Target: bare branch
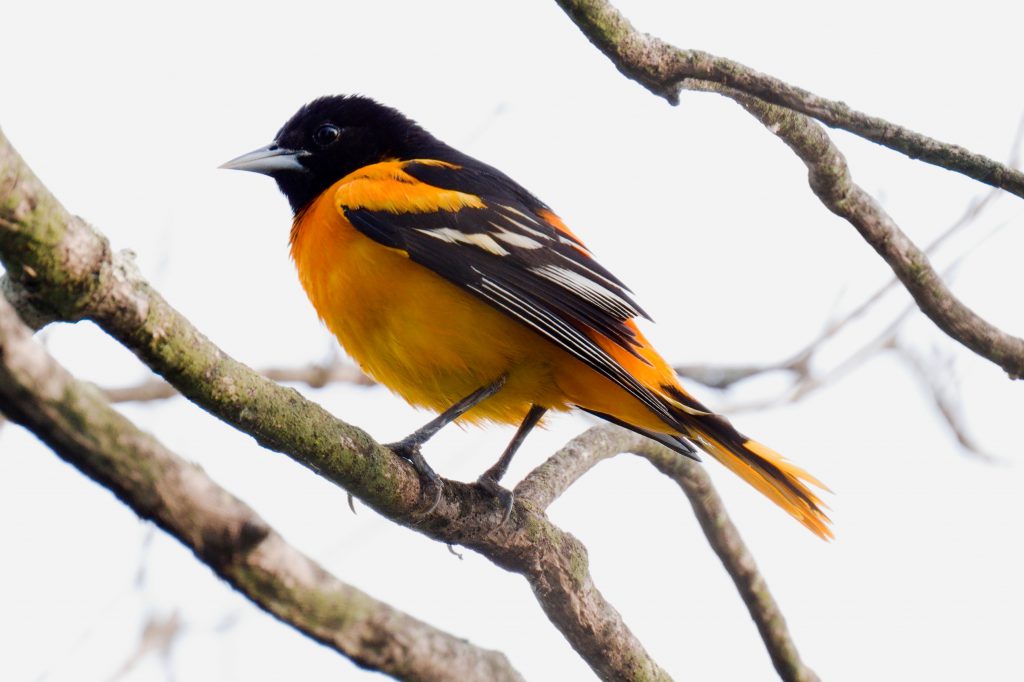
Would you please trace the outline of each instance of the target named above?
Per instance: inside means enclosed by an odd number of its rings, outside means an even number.
[[[792,149],[808,167],[811,188],[828,209],[847,220],[886,261],[926,315],[948,335],[1005,370],[1012,379],[1024,378],[1024,339],[1007,334],[981,318],[955,297],[932,267],[927,258],[871,196],[853,182],[845,160],[822,127],[813,121],[808,115],[926,161],[964,173],[980,181],[1024,197],[1024,174],[964,149],[942,143],[849,109],[846,105],[821,98],[731,61],[694,51],[685,51],[638,31],[606,0],[557,0],[586,36],[626,75],[673,102],[680,88],[719,93],[735,100]]]
[[[840,318],[829,321],[818,335],[787,359],[780,362],[760,365],[708,365],[704,364],[678,365],[673,369],[681,376],[692,379],[710,387],[722,390],[753,377],[772,372],[786,372],[794,376],[794,384],[812,379],[812,366],[814,358],[825,343],[849,325],[862,317],[899,283],[899,279],[894,276]],[[941,234],[925,248],[925,253],[930,256],[946,241],[955,234],[974,223],[980,216],[1001,194],[998,190],[990,190],[981,197],[971,200],[961,215]],[[1011,165],[1016,165],[1016,160],[1021,144],[1021,135],[1024,131],[1024,116],[1022,116],[1017,138],[1014,144]],[[960,262],[966,254],[961,254],[954,262]],[[943,270],[943,276],[948,276],[948,270]]]
[[[748,379],[765,374],[776,372],[786,372],[799,374],[799,370],[786,362],[781,363],[732,365],[698,364],[675,365],[673,369],[679,376],[693,380],[711,388],[722,390],[729,388]]]
[[[948,385],[951,380],[950,372],[929,363],[917,353],[899,342],[893,342],[892,347],[901,357],[912,371],[921,384],[930,394],[937,410],[964,451],[991,463],[1004,461],[984,450],[970,433],[964,421],[961,407],[952,396]]]
[[[706,471],[700,466],[648,440],[639,453],[660,471],[677,483],[687,496],[705,535],[732,579],[760,633],[779,676],[788,682],[817,682],[818,676],[803,663],[789,633],[785,620],[753,558],[727,513],[723,503]]]
[[[775,371],[787,369],[793,376],[793,382],[777,395],[760,400],[728,404],[722,410],[731,414],[767,409],[801,401],[823,387],[833,384],[882,351],[898,349],[898,334],[903,324],[917,308],[912,304],[903,309],[885,328],[835,366],[824,372],[816,371],[812,362],[820,344],[827,340],[827,335],[820,336],[790,360],[775,366]],[[950,420],[954,404],[949,397],[944,397],[941,404],[937,403],[940,413],[949,422],[954,434],[967,451],[985,458],[995,459],[972,446],[974,441],[966,437],[966,430],[959,420]],[[990,230],[970,247],[961,252],[942,272],[943,277],[951,279],[957,269],[974,251],[1007,225],[1003,223]],[[845,316],[842,321],[851,321],[851,316]],[[862,310],[866,306],[860,305],[856,310]],[[868,300],[876,300],[876,295]],[[770,371],[762,367],[760,371]]]
[[[358,664],[404,679],[448,681],[461,680],[522,680],[501,653],[484,650],[411,617],[336,579],[312,560],[293,548],[249,507],[213,482],[200,468],[178,457],[113,409],[92,386],[77,381],[32,340],[31,330],[21,323],[10,304],[0,296],[0,411],[30,430],[67,461],[112,491],[141,517],[152,520],[192,550],[198,558],[263,609],[302,632],[345,655]]]
[[[584,474],[601,461],[622,453],[634,451],[641,447],[646,438],[615,426],[604,424],[589,429],[572,440],[528,474],[515,488],[515,496],[528,500],[540,508],[546,509]]]
[[[1024,339],[1009,335],[983,319],[962,303],[949,289],[931,265],[927,257],[906,235],[868,193],[854,183],[844,159],[822,128],[807,117],[745,97],[740,104],[785,142],[807,164],[811,188],[828,208],[851,223],[888,264],[912,296],[920,309],[943,331],[979,355],[1000,366],[1014,379],[1024,378]]]
[[[683,50],[650,35],[638,32],[626,18],[606,0],[556,0],[561,7],[594,45],[609,58],[622,73],[673,104],[678,104],[679,90],[691,88],[686,79],[692,79],[712,83],[813,118],[831,127],[842,129],[916,159],[966,175],[978,181],[1024,198],[1024,173],[957,145],[943,142],[855,110],[842,102],[827,99],[731,60],[695,50]]]
[[[756,565],[752,556],[729,517],[722,501],[703,467],[646,438],[611,425],[602,425],[590,429],[572,441],[531,472],[516,488],[516,494],[528,498],[539,506],[547,507],[584,474],[601,461],[625,452],[633,453],[646,459],[661,472],[677,483],[686,495],[707,538],[732,579],[758,629],[780,678],[789,682],[817,682],[817,675],[803,664],[781,613]]]
[[[135,649],[113,675],[109,678],[109,682],[116,682],[127,677],[149,654],[157,653],[167,666],[174,647],[184,629],[180,618],[180,614],[177,610],[166,616],[161,616],[155,613],[151,613],[144,626]]]
[[[342,422],[294,391],[268,380],[224,353],[177,312],[139,275],[128,255],[111,253],[106,239],[79,219],[71,217],[28,168],[5,138],[0,134],[0,188],[10,187],[0,198],[0,256],[14,284],[28,293],[18,301],[64,320],[91,319],[196,404],[270,449],[283,453],[352,493],[385,517],[447,544],[460,544],[481,553],[497,565],[526,577],[544,612],[601,679],[669,679],[594,585],[590,576],[586,549],[576,538],[552,524],[542,512],[522,501],[515,505],[510,521],[495,531],[503,514],[490,497],[474,486],[446,480],[440,502],[431,514],[421,513],[421,481],[411,466],[358,428]]]

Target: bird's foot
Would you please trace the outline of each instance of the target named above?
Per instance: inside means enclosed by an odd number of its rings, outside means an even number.
[[[416,513],[424,517],[433,512],[439,504],[443,490],[443,483],[441,478],[429,465],[422,456],[419,443],[412,441],[405,440],[389,444],[385,446],[399,456],[410,462],[419,475],[421,483],[421,495],[430,499],[429,506],[424,510]]]
[[[515,498],[513,492],[500,485],[495,477],[488,472],[486,472],[478,478],[476,485],[492,495],[499,503],[503,510],[503,515],[501,521],[491,531],[497,530],[506,524],[511,516]]]

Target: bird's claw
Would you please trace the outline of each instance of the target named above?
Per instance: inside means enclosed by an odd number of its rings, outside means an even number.
[[[477,485],[497,499],[503,510],[502,520],[492,529],[492,532],[501,528],[508,522],[511,516],[515,499],[513,492],[501,486],[495,478],[484,474],[478,478]]]
[[[437,481],[433,481],[429,480],[423,481],[423,486],[421,495],[431,488],[434,492],[433,498],[429,506],[424,510],[416,513],[420,516],[426,516],[431,514],[438,506],[442,497],[443,489],[443,485],[439,478]]]
[[[421,487],[421,495],[425,495],[428,490],[432,490],[433,494],[431,502],[425,510],[416,512],[416,516],[426,516],[432,513],[440,503],[443,491],[443,481],[429,465],[422,456],[419,443],[404,441],[399,441],[385,446],[397,455],[410,462],[420,477]]]

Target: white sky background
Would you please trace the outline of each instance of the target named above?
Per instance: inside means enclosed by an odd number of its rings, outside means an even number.
[[[659,321],[650,334],[671,362],[768,363],[798,350],[836,312],[850,309],[890,277],[887,268],[850,226],[827,212],[808,191],[804,167],[789,150],[732,102],[688,92],[674,109],[617,73],[552,2],[333,2],[266,4],[5,3],[0,126],[65,206],[138,255],[141,269],[171,302],[226,351],[252,366],[299,366],[324,359],[332,342],[305,301],[287,257],[288,206],[268,178],[214,169],[226,159],[266,143],[299,105],[320,94],[360,92],[396,106],[457,147],[501,168],[551,204]],[[893,356],[882,355],[800,405],[736,416],[736,424],[829,483],[837,540],[825,545],[715,463],[707,465],[784,612],[803,657],[825,679],[1020,680],[1023,603],[1024,478],[1018,429],[1024,398],[996,367],[960,349],[917,313],[900,337],[917,350],[952,353],[968,423],[982,445],[1004,463],[984,464],[960,451],[913,375]],[[180,611],[186,627],[170,662],[179,680],[373,679],[344,659],[257,611],[159,530],[143,553],[150,526],[20,430],[8,424],[0,434],[0,680],[107,680],[131,653],[147,613]],[[1022,7],[1009,1],[961,3],[673,2],[621,1],[636,26],[683,46],[723,55],[926,133],[1004,160],[1024,105],[1020,84]],[[444,546],[382,520],[363,506],[352,516],[342,491],[180,400],[122,410],[262,513],[289,540],[344,580],[444,629],[505,653],[528,680],[591,679],[590,672],[543,616],[525,582],[467,551],[459,562]],[[642,462],[624,455],[593,470],[550,509],[554,521],[587,543],[595,581],[664,668],[681,680],[771,680],[775,675],[752,622],[675,485]],[[878,198],[919,245],[939,234],[985,186],[836,132],[857,180]],[[940,266],[992,229],[1006,225],[959,269],[953,289],[976,311],[1008,331],[1024,333],[1020,255],[1024,250],[1024,202],[1005,196],[968,233],[934,258]],[[147,373],[133,357],[87,323],[46,331],[47,346],[78,376],[107,385],[139,382]],[[302,392],[383,441],[398,439],[427,419],[382,388],[336,387]],[[431,442],[426,456],[445,476],[470,481],[497,457],[512,429],[448,430]],[[589,423],[583,417],[561,416],[527,441],[508,474],[511,485]],[[901,290],[824,354],[823,367],[837,362],[883,327],[909,300]],[[694,386],[714,406],[764,397],[784,384],[773,376],[722,395]],[[162,663],[150,656],[124,680],[164,680]],[[136,587],[140,556],[145,556],[146,579]]]

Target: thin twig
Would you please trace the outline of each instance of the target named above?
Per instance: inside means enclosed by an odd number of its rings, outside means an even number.
[[[904,344],[894,341],[891,348],[897,352],[911,370],[922,386],[931,396],[936,409],[963,450],[980,459],[992,463],[1006,463],[1004,459],[987,452],[975,439],[964,422],[962,407],[956,400],[949,388],[950,372],[941,370],[932,363],[928,363],[917,353]],[[944,376],[946,381],[941,380]]]
[[[909,304],[898,314],[878,333],[839,363],[825,372],[817,372],[810,361],[813,356],[807,356],[808,361],[798,370],[794,370],[795,379],[779,395],[755,401],[728,404],[721,409],[731,414],[762,410],[799,402],[820,389],[834,384],[880,352],[894,348],[901,328],[917,309],[915,305]],[[987,233],[969,248],[965,249],[948,265],[942,270],[942,276],[951,282],[958,267],[977,249],[1005,227],[1008,223],[1001,223]],[[967,452],[975,452],[971,448]]]
[[[184,630],[179,611],[175,610],[169,616],[162,616],[156,613],[151,613],[145,623],[135,648],[115,673],[110,676],[108,682],[116,682],[126,677],[149,655],[154,653],[160,656],[165,666],[169,666],[174,647],[181,636]]]

